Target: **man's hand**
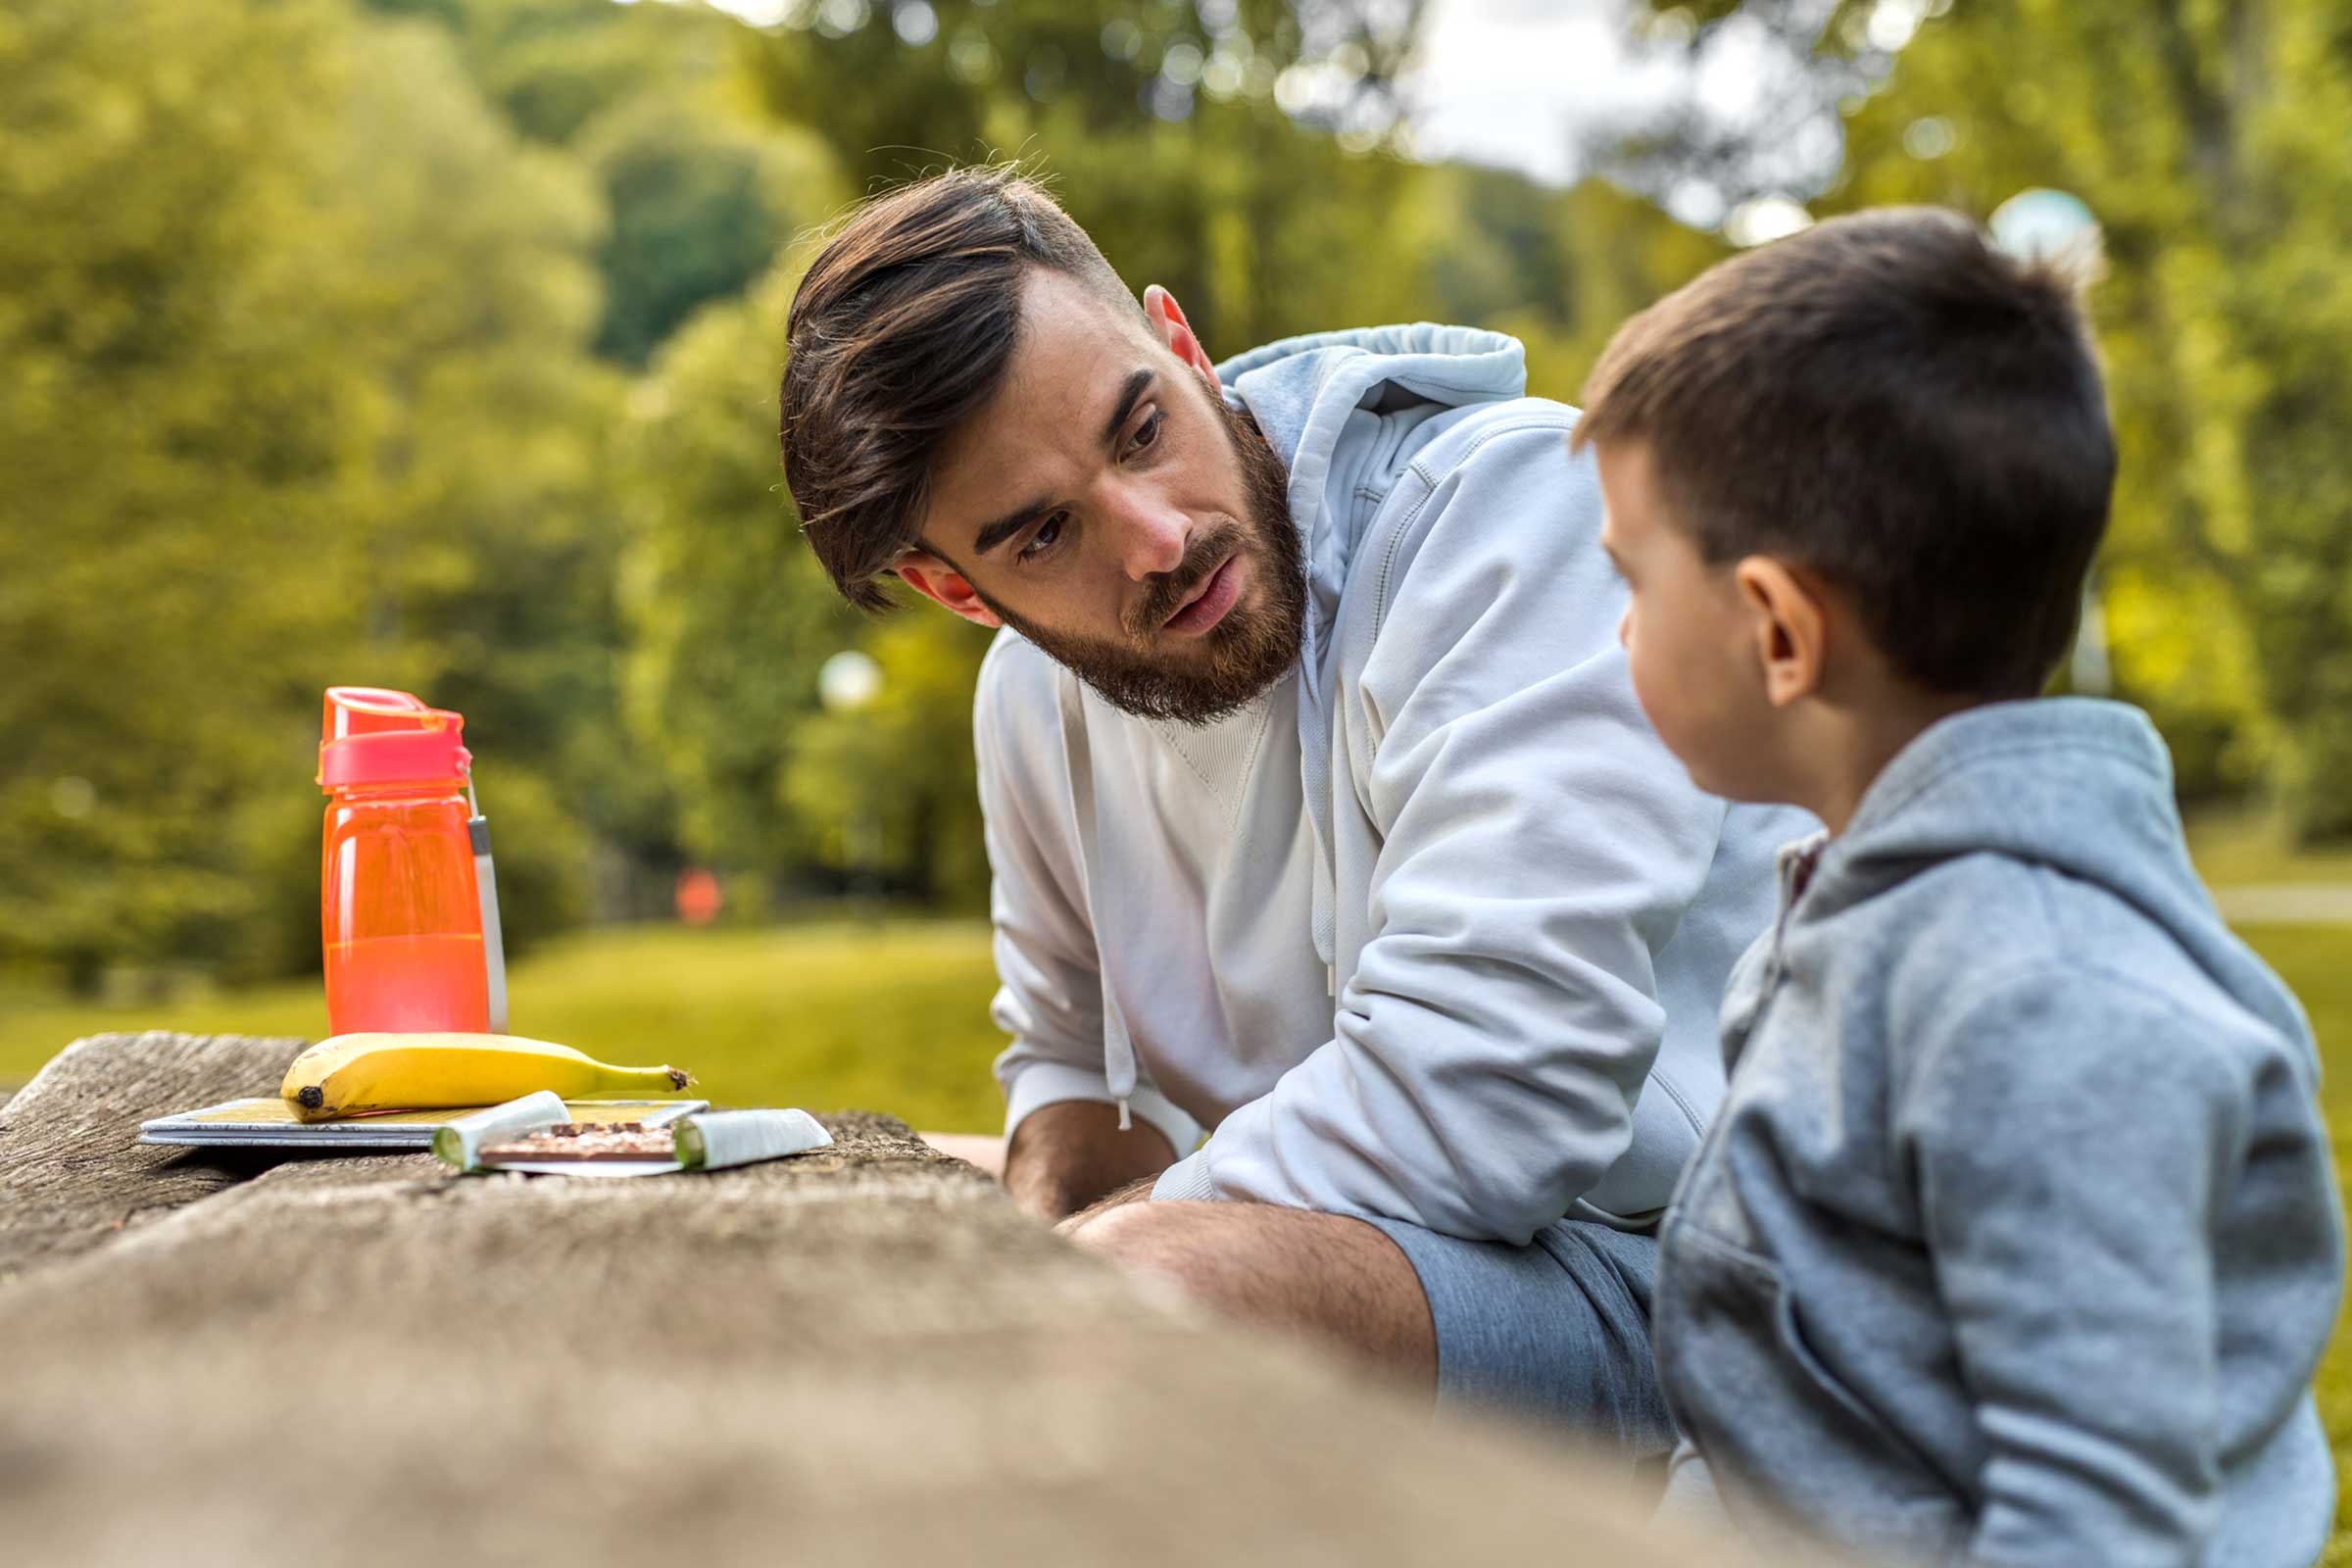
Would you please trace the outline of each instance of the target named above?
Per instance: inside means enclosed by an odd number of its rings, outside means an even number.
[[[1175,1154],[1164,1134],[1138,1118],[1126,1132],[1119,1129],[1117,1106],[1096,1102],[1063,1102],[1043,1106],[1020,1121],[1006,1151],[1003,1182],[1017,1204],[1048,1222],[1059,1221],[1119,1189],[1148,1184],[1174,1162]]]

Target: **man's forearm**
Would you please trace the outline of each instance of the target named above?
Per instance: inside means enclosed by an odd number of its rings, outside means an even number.
[[[1041,1107],[1021,1120],[1007,1147],[1004,1178],[1007,1190],[1020,1206],[1049,1221],[1062,1219],[1121,1187],[1158,1175],[1176,1158],[1165,1135],[1139,1118],[1125,1131],[1119,1130],[1117,1106],[1095,1102],[1062,1102]]]

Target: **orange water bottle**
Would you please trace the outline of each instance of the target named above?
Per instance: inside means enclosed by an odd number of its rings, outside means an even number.
[[[322,855],[321,910],[328,1021],[332,1034],[368,1031],[504,1031],[504,984],[485,823],[472,806],[469,754],[462,744],[462,715],[430,707],[412,694],[378,688],[337,687],[325,692],[318,782],[327,795]]]

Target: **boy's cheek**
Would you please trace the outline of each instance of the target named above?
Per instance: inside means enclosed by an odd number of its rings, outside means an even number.
[[[1644,649],[1634,642],[1628,625],[1620,630],[1628,652],[1629,672],[1637,701],[1649,724],[1667,744],[1674,751],[1678,714],[1671,688],[1670,672],[1658,671],[1644,656]]]
[[[1711,688],[1723,674],[1688,661],[1678,662],[1664,656],[1670,652],[1635,639],[1629,640],[1629,674],[1639,706],[1665,747],[1703,788],[1717,789],[1711,758],[1725,743],[1718,731],[1726,721],[1721,693]]]

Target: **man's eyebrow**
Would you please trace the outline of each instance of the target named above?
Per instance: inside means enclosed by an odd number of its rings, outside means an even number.
[[[985,557],[998,546],[1052,510],[1052,502],[1034,502],[986,524],[977,532],[972,549],[975,556]]]
[[[985,557],[998,546],[1052,510],[1052,502],[1035,502],[1020,508],[986,524],[978,530],[972,549],[975,556]],[[1145,368],[1132,371],[1122,384],[1117,402],[1103,428],[1102,440],[1105,446],[1114,441],[1139,400],[1154,379],[1154,370]]]
[[[1154,372],[1147,367],[1131,372],[1123,384],[1118,402],[1102,429],[1101,440],[1106,446],[1116,439],[1138,400],[1152,381]]]

